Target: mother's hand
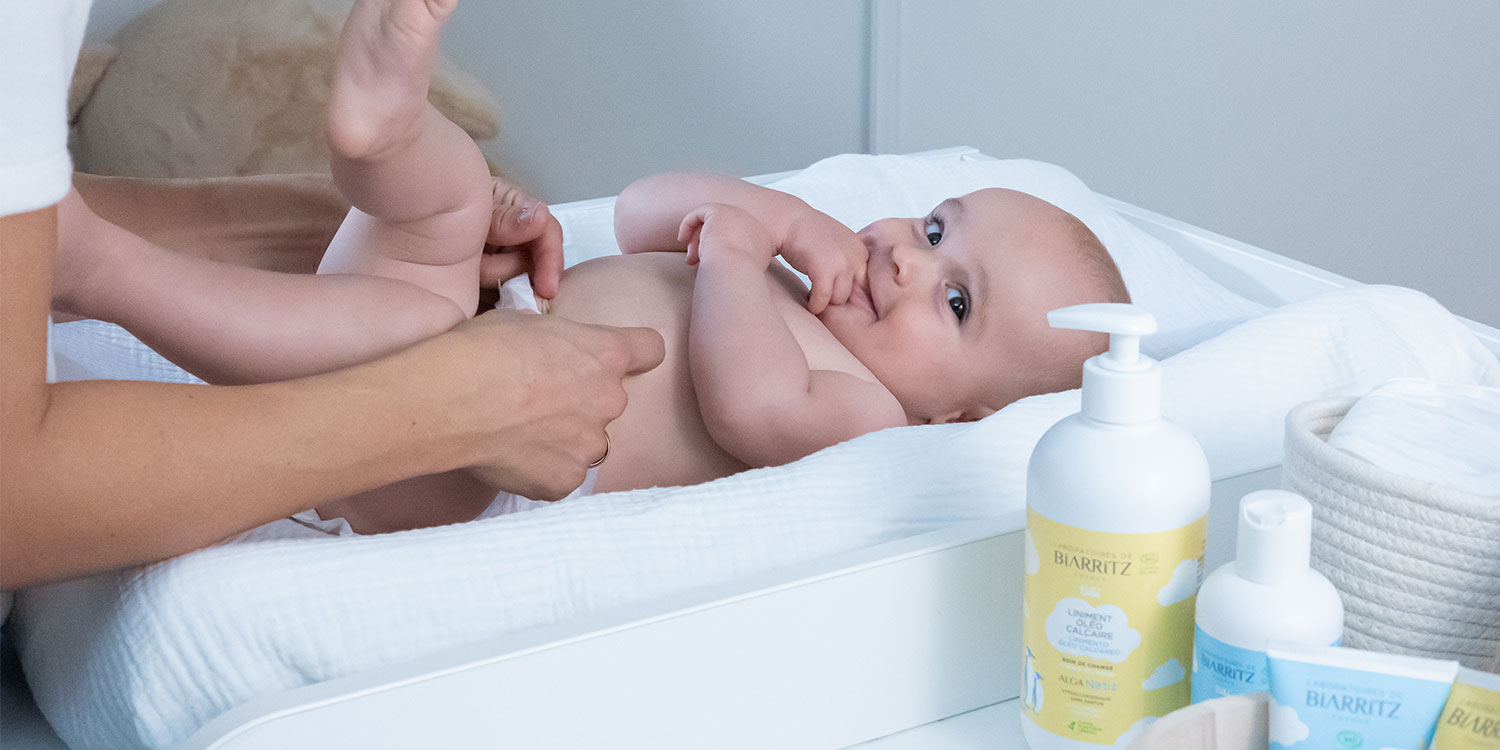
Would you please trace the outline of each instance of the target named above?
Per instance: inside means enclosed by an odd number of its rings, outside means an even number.
[[[485,253],[481,261],[481,288],[492,288],[521,273],[530,271],[532,285],[539,296],[550,299],[556,295],[563,266],[563,237],[560,224],[545,205],[498,177],[492,177],[494,207]]]
[[[664,358],[664,342],[659,333],[648,328],[618,328],[577,323],[550,316],[499,309],[479,316],[457,327],[449,337],[473,342],[470,351],[489,353],[471,361],[484,370],[473,385],[479,403],[455,419],[479,419],[472,470],[490,485],[534,499],[553,500],[566,496],[583,482],[588,467],[607,451],[606,426],[623,413],[627,401],[623,378],[654,369]]]

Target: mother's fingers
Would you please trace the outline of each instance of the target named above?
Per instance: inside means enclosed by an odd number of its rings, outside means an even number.
[[[508,280],[528,271],[529,265],[529,257],[524,253],[516,252],[483,253],[480,262],[480,288],[494,288]]]
[[[539,295],[550,299],[555,296],[563,267],[563,235],[560,224],[546,205],[497,177],[492,179],[492,215],[485,244],[507,251],[519,251],[529,259],[529,269],[532,274],[532,284]]]

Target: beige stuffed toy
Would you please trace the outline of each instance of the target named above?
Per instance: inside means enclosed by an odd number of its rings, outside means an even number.
[[[70,94],[72,149],[77,170],[96,174],[159,177],[195,177],[329,171],[323,128],[337,39],[352,0],[164,0],[122,28],[106,43],[88,45],[81,56]],[[440,58],[428,96],[437,109],[479,141],[495,137],[498,131],[498,107],[493,96],[480,81]]]

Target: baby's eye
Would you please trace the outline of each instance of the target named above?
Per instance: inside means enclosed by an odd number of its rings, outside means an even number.
[[[966,296],[962,290],[950,287],[947,291],[947,303],[959,321],[963,322],[966,318],[969,312],[969,302]]]
[[[931,218],[926,221],[925,228],[926,238],[932,246],[938,245],[942,238],[942,225],[936,218]]]

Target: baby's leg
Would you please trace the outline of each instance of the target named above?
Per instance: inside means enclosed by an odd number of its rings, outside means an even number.
[[[442,24],[458,0],[359,0],[351,11],[341,37],[327,124],[335,184],[353,206],[322,260],[317,272],[377,276],[406,281],[433,293],[431,304],[448,308],[455,323],[474,314],[478,303],[480,259],[492,212],[491,180],[482,155],[467,134],[437,112],[426,99]],[[485,508],[496,493],[464,470],[415,478],[326,504],[317,510],[326,518],[345,516],[357,531],[370,533],[469,520]],[[409,306],[378,311],[395,325],[415,312]]]
[[[457,0],[360,0],[353,8],[342,33],[327,126],[335,184],[354,206],[325,254],[318,273],[354,273],[405,280],[453,302],[456,322],[474,314],[478,301],[478,268],[492,208],[491,184],[483,156],[468,135],[436,111],[426,100],[442,23],[454,9]]]
[[[356,532],[363,534],[382,533],[471,521],[484,511],[496,497],[497,491],[483,483],[465,469],[417,477],[320,505],[316,510],[323,519],[344,518]]]

